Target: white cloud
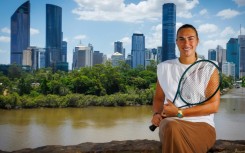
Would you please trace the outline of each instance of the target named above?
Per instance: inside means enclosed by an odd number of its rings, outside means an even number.
[[[223,19],[229,19],[241,14],[241,13],[235,10],[228,9],[224,9],[226,10],[223,10],[217,13],[217,16],[221,17]]]
[[[158,24],[158,25],[152,27],[151,30],[152,30],[151,35],[147,36],[146,37],[146,46],[147,44],[146,48],[156,48],[157,46],[161,46],[162,44],[162,24]]]
[[[223,47],[224,48],[226,48],[226,44],[228,40],[226,39],[212,39],[214,40],[209,40],[202,42],[201,43],[201,44],[203,47],[204,48],[207,50],[210,49],[214,49],[219,45]]]
[[[185,18],[191,18],[192,16],[191,12],[189,11],[192,9],[199,3],[198,0],[186,1],[188,0],[150,0],[140,1],[140,2],[136,4],[133,3],[127,4],[123,1],[125,0],[106,0],[102,1],[94,0],[73,0],[77,3],[78,7],[72,10],[72,14],[73,13],[79,16],[78,19],[81,20],[105,21],[111,21],[134,22],[141,22],[145,20],[156,20],[158,21],[160,17],[161,19],[162,9],[162,5],[169,2],[174,3],[176,4],[177,16]]]
[[[87,36],[85,35],[78,35],[73,38],[76,40],[83,40],[87,38]]]
[[[123,42],[123,44],[124,46],[129,45],[131,45],[131,41],[130,37],[124,37],[119,41]]]
[[[198,31],[201,33],[212,33],[217,31],[218,29],[218,27],[216,25],[212,24],[203,24],[198,27]]]
[[[6,33],[10,34],[10,29],[6,27],[5,27],[0,30],[4,33]]]
[[[237,36],[235,31],[234,31],[232,27],[226,27],[220,34],[220,36],[225,38],[236,37]]]
[[[232,0],[236,2],[235,3],[239,6],[245,6],[245,1],[243,0]]]
[[[199,13],[200,15],[204,15],[208,13],[209,12],[205,9],[202,9]]]
[[[6,43],[10,42],[10,37],[2,36],[0,36],[0,42],[2,42]]]
[[[39,30],[34,28],[30,28],[30,33],[31,35],[35,35],[40,33]]]
[[[239,34],[244,35],[245,35],[245,28],[244,27],[240,27],[242,28],[238,30],[240,31],[236,32],[236,36],[241,35]]]

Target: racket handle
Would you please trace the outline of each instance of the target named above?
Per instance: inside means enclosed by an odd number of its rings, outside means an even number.
[[[149,128],[152,132],[158,127],[152,124],[153,125],[149,126]]]

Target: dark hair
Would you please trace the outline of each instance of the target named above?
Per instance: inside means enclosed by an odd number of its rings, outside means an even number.
[[[177,31],[177,36],[179,32],[181,29],[187,28],[190,28],[194,30],[196,34],[197,38],[198,39],[199,39],[197,30],[196,29],[193,25],[189,24],[185,24],[180,27],[179,28]]]

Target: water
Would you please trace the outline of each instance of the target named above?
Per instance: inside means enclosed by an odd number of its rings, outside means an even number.
[[[151,106],[135,106],[131,107],[102,107],[80,108],[48,109],[34,109],[12,110],[0,110],[0,150],[11,151],[26,148],[34,148],[46,145],[73,145],[85,142],[108,142],[114,140],[133,140],[140,139],[159,140],[157,129],[155,132],[151,132],[148,127],[149,127],[152,113]],[[217,139],[240,140],[238,139],[245,140],[245,89],[234,89],[230,92],[222,97],[219,112],[215,115],[215,119],[217,134]]]

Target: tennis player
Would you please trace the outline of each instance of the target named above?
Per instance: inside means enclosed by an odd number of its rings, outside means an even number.
[[[179,81],[183,73],[187,68],[189,66],[199,59],[197,58],[196,48],[199,42],[199,39],[197,31],[193,25],[185,24],[178,29],[177,34],[176,42],[180,53],[180,57],[172,60],[168,60],[158,64],[157,69],[157,76],[158,78],[156,88],[156,92],[154,98],[153,105],[153,109],[154,113],[151,121],[153,125],[159,127],[159,134],[160,140],[162,144],[162,153],[206,153],[214,144],[216,140],[216,134],[214,120],[214,114],[218,111],[220,100],[220,91],[216,92],[214,96],[203,104],[178,108],[185,105],[187,105],[178,97],[173,104],[173,100],[177,91]],[[189,92],[195,88],[194,86]]]

